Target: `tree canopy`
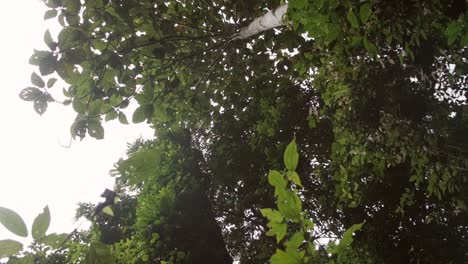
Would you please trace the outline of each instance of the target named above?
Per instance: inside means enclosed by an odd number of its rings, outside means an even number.
[[[282,5],[281,1],[214,1],[46,0],[46,19],[58,19],[63,28],[56,37],[46,31],[44,39],[50,50],[35,51],[29,63],[39,66],[31,78],[34,87],[25,88],[19,96],[33,102],[35,111],[42,115],[50,102],[72,106],[77,115],[71,128],[73,138],[105,138],[102,122],[117,120],[123,124],[147,122],[155,129],[155,139],[131,144],[127,156],[117,162],[113,174],[116,179],[116,191],[123,194],[119,209],[112,220],[100,215],[91,232],[96,242],[110,245],[116,263],[231,263],[235,260],[245,263],[328,263],[462,263],[468,260],[468,141],[467,72],[468,18],[466,0],[377,1],[290,0],[283,25],[244,39],[235,38],[236,34],[256,18]],[[69,85],[61,91],[52,88],[59,77]],[[128,113],[129,102],[136,102],[137,108]],[[99,253],[100,244],[92,249]],[[343,241],[337,246],[332,241]]]

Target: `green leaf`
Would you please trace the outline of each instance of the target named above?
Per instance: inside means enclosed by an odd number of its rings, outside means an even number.
[[[10,257],[20,252],[23,248],[23,244],[17,241],[8,239],[6,240],[0,240],[0,258]]]
[[[104,129],[101,124],[101,123],[95,120],[90,120],[88,123],[88,132],[90,136],[99,140],[103,139],[104,137]]]
[[[45,20],[56,17],[58,13],[56,9],[50,9],[52,10],[47,10],[44,15],[44,20]]]
[[[347,14],[347,19],[350,23],[353,28],[359,28],[359,24],[358,20],[356,16],[352,10],[349,10]]]
[[[35,264],[34,259],[35,258],[31,255],[27,255],[14,261],[14,264]]]
[[[299,254],[293,254],[288,252],[288,253],[279,249],[278,248],[276,252],[270,259],[271,264],[303,264],[302,259],[301,259]]]
[[[112,257],[109,247],[102,243],[98,241],[92,241],[89,248],[85,259],[85,263],[88,264],[111,264],[115,263],[115,262]]]
[[[283,189],[286,187],[287,183],[282,174],[275,170],[270,170],[268,176],[268,180],[271,185],[277,188]]]
[[[53,86],[57,80],[56,78],[50,78],[47,82],[47,88],[49,88],[53,87]]]
[[[46,206],[43,210],[43,212],[36,217],[33,222],[32,229],[31,228],[32,237],[36,240],[38,240],[44,237],[49,227],[50,223],[50,212],[48,206]]]
[[[22,100],[29,101],[33,101],[39,97],[43,95],[43,92],[39,89],[35,87],[26,87],[28,88],[24,88],[20,93],[19,96]]]
[[[463,27],[463,24],[457,21],[449,24],[445,32],[445,34],[447,37],[447,39],[448,45],[452,45],[454,43]]]
[[[119,115],[117,111],[113,110],[112,110],[106,114],[105,117],[105,121],[107,122],[115,119],[118,118]]]
[[[289,180],[290,180],[295,184],[299,186],[303,187],[301,183],[299,175],[298,176],[297,172],[293,171],[288,171],[286,174]]]
[[[39,75],[37,75],[34,71],[31,75],[31,80],[32,84],[40,88],[44,88],[45,87],[45,83]]]
[[[103,208],[102,211],[104,213],[111,216],[114,216],[114,213],[111,207],[112,206],[107,206]]]
[[[51,233],[43,238],[42,240],[41,238],[41,242],[49,246],[53,249],[58,249],[67,238],[68,238],[69,234],[64,233],[60,234],[55,233]]]
[[[48,100],[49,96],[48,96],[44,93],[43,95],[39,97],[34,100],[34,108],[36,112],[40,115],[42,115],[47,110],[48,104]]]
[[[55,70],[57,63],[57,57],[52,54],[49,55],[41,59],[39,63],[39,70],[41,74],[41,75],[45,76],[46,75],[52,74]]]
[[[122,96],[114,94],[114,95],[111,96],[110,100],[110,104],[115,107],[120,105],[121,104],[123,100]]]
[[[44,41],[48,47],[52,50],[55,50],[56,46],[57,48],[57,43],[54,42],[51,35],[49,30],[46,30],[44,34]]]
[[[291,171],[295,171],[296,168],[298,163],[299,156],[297,150],[297,146],[295,142],[295,139],[293,139],[288,145],[284,153],[284,162],[287,169],[287,170]]]
[[[269,236],[276,236],[277,243],[278,243],[283,239],[287,232],[287,224],[285,223],[271,222],[266,225],[272,229],[265,233]]]
[[[289,191],[282,192],[278,199],[278,208],[281,214],[286,218],[290,220],[297,221],[299,221],[301,216],[302,207],[302,203],[299,198],[297,194],[293,192],[288,190]]]
[[[297,250],[304,240],[304,233],[302,232],[296,232],[286,243],[285,241],[286,250],[287,252],[293,250]]]
[[[72,48],[78,45],[86,39],[86,37],[82,31],[76,28],[69,27],[65,27],[59,34],[58,37],[58,46],[61,51]]]
[[[371,7],[369,3],[366,3],[360,7],[360,12],[359,10],[360,15],[360,18],[363,23],[364,23],[369,19],[371,12]]]
[[[135,123],[140,123],[146,120],[146,114],[145,107],[143,106],[139,106],[134,112],[132,116],[132,122]]]
[[[6,208],[0,206],[0,223],[6,228],[13,233],[19,236],[26,237],[28,236],[28,233],[27,228],[23,220],[17,213],[10,209]]]
[[[273,209],[267,208],[260,210],[262,215],[268,219],[269,221],[273,222],[277,222],[279,223],[283,221],[283,218],[279,211]]]
[[[119,112],[118,117],[120,123],[123,124],[129,124],[128,120],[127,120],[126,116],[123,112]]]
[[[343,235],[343,237],[340,241],[338,245],[334,248],[333,248],[331,253],[335,254],[339,254],[347,247],[352,243],[353,239],[353,233],[361,229],[364,224],[364,221],[363,223],[355,224],[348,228]]]

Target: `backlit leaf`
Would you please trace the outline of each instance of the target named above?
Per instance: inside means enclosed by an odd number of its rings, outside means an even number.
[[[28,233],[27,228],[23,220],[17,213],[10,209],[3,207],[0,206],[0,223],[7,229],[18,236],[27,237]]]
[[[284,153],[284,161],[286,168],[290,171],[295,171],[296,168],[298,163],[299,156],[297,150],[297,146],[295,142],[295,139],[293,139],[288,145]]]
[[[39,75],[37,75],[34,71],[31,75],[31,80],[32,84],[40,88],[44,88],[45,87],[45,83]]]
[[[43,210],[43,212],[37,216],[34,220],[31,231],[32,235],[35,240],[38,240],[44,237],[49,227],[50,223],[50,212],[48,206],[46,206]]]
[[[39,89],[35,87],[29,87],[25,88],[20,92],[19,96],[22,100],[29,101],[33,101],[39,97],[42,96],[43,92]]]
[[[58,12],[57,11],[56,9],[50,9],[52,10],[47,10],[45,14],[44,15],[44,20],[45,20],[56,17]]]
[[[3,258],[12,256],[20,252],[23,248],[23,244],[17,241],[8,239],[6,240],[0,240],[0,259]]]

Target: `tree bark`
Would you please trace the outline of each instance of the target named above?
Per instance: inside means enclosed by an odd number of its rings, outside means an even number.
[[[280,26],[284,25],[284,21],[283,18],[286,13],[288,8],[288,4],[284,4],[274,9],[269,11],[265,14],[261,16],[254,19],[248,26],[241,28],[239,32],[233,36],[232,40],[245,39],[260,33],[271,29]]]

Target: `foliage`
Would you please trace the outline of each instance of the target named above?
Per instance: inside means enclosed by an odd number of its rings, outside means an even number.
[[[47,205],[43,210],[34,220],[31,228],[31,232],[33,240],[32,249],[40,252],[36,255],[35,255],[28,251],[21,252],[23,249],[23,244],[15,240],[10,239],[0,240],[0,258],[8,257],[9,258],[8,264],[13,263],[29,264],[38,263],[45,263],[39,260],[45,257],[45,252],[59,249],[66,241],[68,234],[60,234],[54,233],[46,234],[50,224],[50,213]],[[0,223],[13,233],[19,236],[26,237],[28,236],[28,231],[23,219],[15,212],[9,208],[0,207]],[[47,263],[57,263],[52,261]],[[59,259],[64,260],[60,256]]]
[[[269,183],[275,187],[275,195],[277,199],[278,210],[267,208],[261,210],[262,215],[269,219],[267,226],[271,228],[266,235],[275,236],[278,243],[284,239],[287,233],[289,233],[289,239],[283,243],[285,250],[277,249],[275,254],[269,259],[272,264],[292,263],[290,264],[311,263],[317,263],[320,258],[316,249],[316,244],[314,240],[314,226],[312,221],[307,218],[307,213],[302,210],[302,204],[299,191],[292,186],[302,186],[299,176],[296,171],[299,156],[294,139],[287,147],[284,154],[284,163],[286,167],[283,173],[273,170],[269,172],[268,179]],[[333,242],[329,244],[328,252],[338,255],[342,255],[353,240],[352,234],[361,229],[363,223],[353,225],[346,230],[338,245],[333,244]],[[293,223],[293,231],[288,230],[288,223]],[[328,263],[334,263],[333,258]],[[322,261],[327,258],[322,256]]]
[[[120,225],[129,229],[108,240],[117,263],[231,263],[232,257],[243,263],[266,263],[272,255],[278,258],[316,257],[318,263],[329,261],[327,253],[340,253],[333,260],[339,263],[463,263],[468,245],[467,232],[468,127],[466,47],[468,42],[466,2],[462,0],[390,1],[315,1],[299,0],[289,1],[286,27],[269,31],[246,41],[231,41],[232,34],[269,9],[277,7],[280,1],[165,1],[108,1],[47,0],[46,19],[56,18],[64,28],[56,37],[46,32],[44,39],[50,50],[35,51],[30,61],[39,71],[31,76],[33,87],[26,88],[19,94],[23,100],[32,101],[37,112],[42,115],[52,101],[70,105],[78,114],[70,130],[73,137],[105,137],[101,121],[149,122],[155,131],[155,139],[148,142],[139,141],[131,147],[127,157],[118,162],[114,171],[117,187],[127,194],[130,215],[108,222],[108,227],[95,227],[91,232],[96,239],[105,239]],[[315,250],[301,248],[303,241],[319,241],[331,236],[333,241],[342,236],[340,244],[316,245]],[[53,88],[57,75],[68,84],[62,94]],[[294,144],[283,150],[294,136],[300,147],[300,160]],[[136,108],[130,114],[126,106],[136,101]],[[267,172],[271,168],[280,168],[284,164],[287,170]],[[311,231],[318,232],[313,239],[307,236]],[[315,219],[313,227],[304,219]],[[268,182],[276,186],[274,191],[268,188]]]

